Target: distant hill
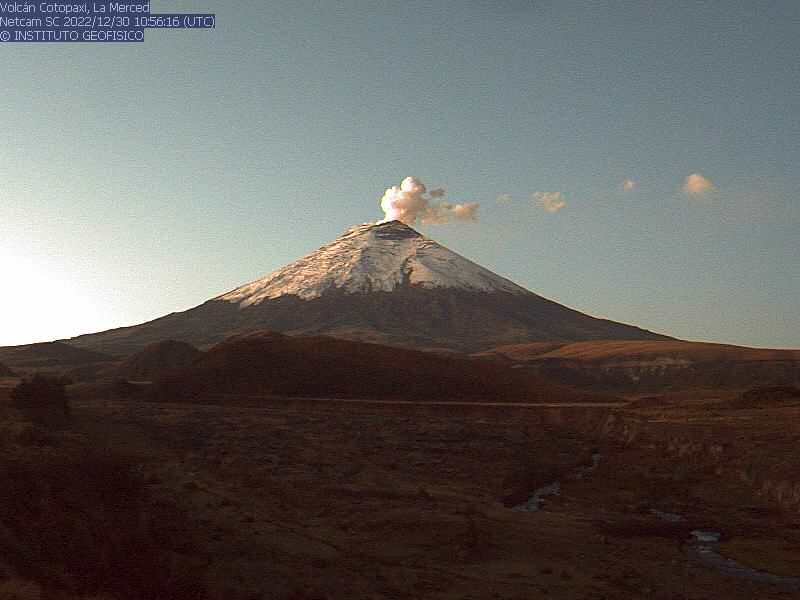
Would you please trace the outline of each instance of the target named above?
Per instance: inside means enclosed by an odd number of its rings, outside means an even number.
[[[703,362],[728,360],[747,361],[800,360],[800,350],[763,349],[711,343],[668,340],[627,341],[619,340],[602,340],[565,343],[539,343],[508,345],[496,348],[486,354],[499,354],[518,361],[557,358],[579,360],[585,362],[601,362],[613,360],[638,361],[669,359],[680,361]]]
[[[476,355],[518,365],[547,378],[572,385],[619,390],[652,390],[669,388],[708,387],[746,388],[758,385],[797,385],[800,381],[800,350],[759,349],[719,344],[666,340],[630,341],[607,340],[590,342],[518,344],[503,346]]]
[[[202,354],[199,350],[189,344],[172,340],[168,340],[149,345],[141,351],[129,357],[119,365],[115,371],[116,376],[132,380],[150,380],[167,371],[191,366]]]
[[[0,361],[12,367],[40,368],[47,367],[74,367],[113,360],[109,355],[88,349],[78,348],[62,342],[48,342],[20,346],[4,347],[0,348]]]
[[[195,398],[218,393],[318,397],[455,401],[568,402],[608,400],[547,382],[531,374],[489,361],[442,355],[325,337],[291,337],[275,333],[260,332],[231,338],[206,352],[190,367],[175,371],[159,379],[154,390],[161,399]]]

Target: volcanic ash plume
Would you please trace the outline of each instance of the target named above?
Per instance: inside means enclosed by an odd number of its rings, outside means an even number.
[[[445,193],[444,189],[436,189],[428,193],[425,185],[414,177],[406,177],[399,186],[393,186],[387,189],[381,200],[381,207],[386,217],[381,222],[397,220],[409,225],[414,225],[418,220],[423,224],[442,224],[454,220],[475,221],[479,203],[452,204],[441,200]]]

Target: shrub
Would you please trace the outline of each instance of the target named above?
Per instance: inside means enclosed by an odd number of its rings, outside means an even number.
[[[30,581],[17,578],[13,578],[8,580],[0,582],[0,600],[40,600],[42,596],[42,591],[39,585]]]
[[[128,399],[140,394],[141,390],[139,386],[131,383],[124,378],[116,378],[112,384],[112,393],[119,398]]]
[[[44,423],[50,423],[68,418],[70,414],[70,409],[66,391],[66,383],[64,379],[40,374],[36,374],[31,378],[24,380],[11,391],[11,398],[16,408],[20,410],[27,417],[35,422]]]
[[[119,598],[142,600],[198,600],[205,597],[205,574],[202,558],[178,552],[195,547],[190,523],[176,505],[152,500],[142,480],[137,459],[112,449],[96,448],[66,448],[56,453],[37,449],[0,461],[0,554],[21,577],[37,582],[48,591],[68,592],[74,595],[89,595],[104,592]]]

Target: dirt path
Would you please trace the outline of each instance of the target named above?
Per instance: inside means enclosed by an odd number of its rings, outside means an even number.
[[[277,398],[269,396],[233,394],[214,394],[213,397],[218,399],[279,400],[295,402],[316,402],[354,404],[379,405],[433,406],[476,407],[544,408],[624,408],[628,403],[623,401],[615,402],[542,402],[533,403],[521,402],[443,401],[417,401],[373,399],[329,398]]]

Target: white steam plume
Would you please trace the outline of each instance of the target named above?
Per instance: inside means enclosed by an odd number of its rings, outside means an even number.
[[[423,224],[442,224],[454,220],[475,221],[479,203],[452,204],[441,200],[446,193],[444,189],[439,188],[428,193],[424,184],[415,177],[406,177],[399,186],[392,186],[386,190],[381,200],[381,207],[384,212],[384,218],[381,222],[397,220],[409,225],[414,225],[418,220]]]

